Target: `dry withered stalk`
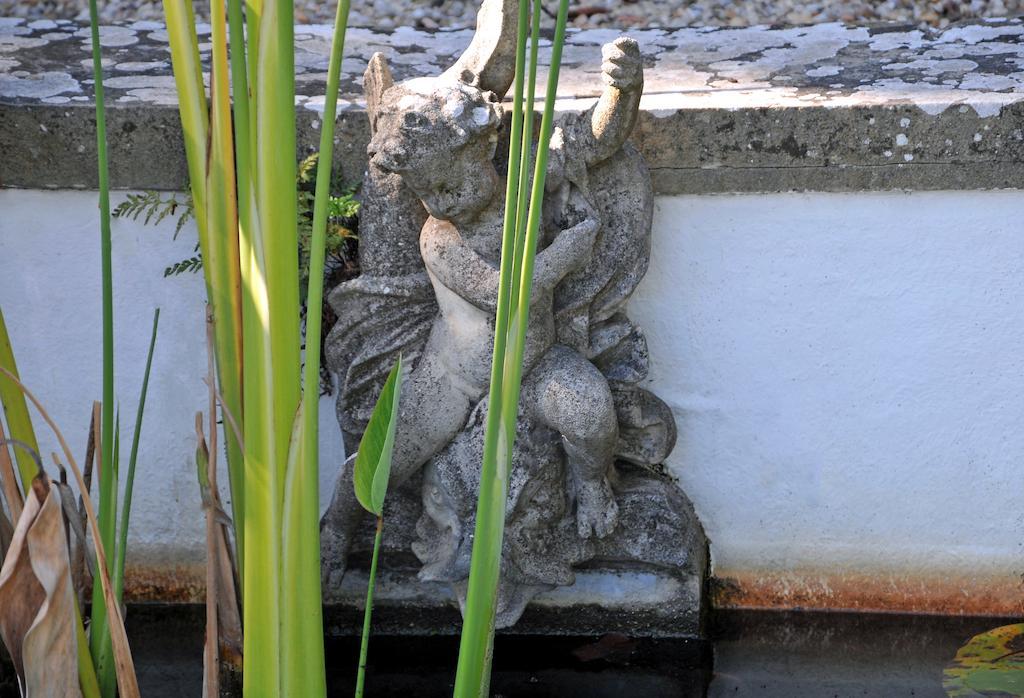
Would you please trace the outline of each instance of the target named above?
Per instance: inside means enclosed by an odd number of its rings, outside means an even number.
[[[218,397],[215,380],[213,312],[208,305],[206,318],[207,338],[207,375],[205,380],[208,387],[209,447],[204,433],[202,412],[196,413],[197,461],[202,498],[206,516],[207,558],[206,640],[204,655],[204,695],[214,698],[219,695],[219,670],[221,661],[236,670],[241,670],[242,654],[242,632],[235,577],[235,565],[231,553],[229,533],[230,520],[221,503],[217,478],[217,413]],[[222,411],[226,423],[230,421],[237,439],[241,440],[232,417],[224,407]]]
[[[91,482],[95,459],[95,455],[102,452],[100,445],[100,403],[95,400],[92,407],[86,443],[85,456],[83,464],[83,475],[86,491],[91,491]],[[87,546],[83,541],[73,548],[72,570],[79,607],[85,609],[85,595],[86,589],[92,579],[91,572],[91,566],[87,566],[85,561]],[[87,518],[82,498],[78,497],[78,520],[83,529],[87,524]]]
[[[11,520],[16,522],[20,518],[23,505],[23,499],[16,478],[13,462],[6,442],[0,449],[0,488],[11,516]],[[0,421],[0,443],[6,440],[3,424]]]
[[[94,543],[102,590],[109,615],[110,631],[116,669],[118,692],[121,698],[141,698],[133,661],[119,605],[116,599],[108,570],[107,556],[103,546],[95,510],[85,485],[84,479],[65,438],[53,419],[33,393],[10,371],[0,367],[0,372],[19,388],[34,406],[55,435],[66,459],[74,474],[81,493]]]

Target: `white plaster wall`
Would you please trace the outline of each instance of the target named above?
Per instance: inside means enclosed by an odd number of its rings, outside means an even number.
[[[652,360],[651,384],[676,412],[680,438],[669,465],[692,498],[709,534],[714,563],[720,574],[746,570],[835,569],[959,572],[989,568],[995,575],[1022,569],[1021,466],[1024,446],[1024,192],[947,192],[919,193],[789,194],[660,198],[657,204],[651,270],[632,301],[631,316],[646,329]]]
[[[670,463],[706,525],[717,570],[829,568],[951,572],[988,567],[1003,574],[1019,569],[1024,515],[1019,492],[1024,437],[1024,192],[937,192],[931,193],[787,194],[659,198],[651,270],[633,300],[631,314],[647,331],[653,364],[651,384],[677,413],[681,438]],[[160,554],[167,564],[201,558],[202,527],[193,467],[193,413],[205,407],[202,284],[199,275],[163,279],[164,266],[191,253],[195,233],[189,228],[174,242],[170,223],[154,228],[114,221],[118,382],[124,442],[130,435],[153,306],[163,311],[143,440],[133,526],[134,555]],[[0,295],[25,380],[39,392],[76,447],[84,443],[90,405],[100,394],[98,218],[95,193],[0,190]],[[323,498],[342,454],[331,403],[323,402]]]
[[[197,236],[191,224],[173,241],[173,221],[154,227],[115,219],[112,226],[116,380],[116,391],[121,412],[121,444],[126,464],[155,306],[162,309],[138,460],[130,534],[129,561],[172,566],[203,560],[204,527],[194,463],[194,414],[206,408],[205,291],[201,273],[164,278],[163,271],[167,265],[192,255]],[[102,382],[99,220],[96,192],[0,190],[0,299],[23,381],[38,394],[64,432],[79,459],[83,456],[92,402],[101,398]],[[329,498],[332,476],[342,459],[343,450],[331,398],[321,401],[321,498],[323,507]],[[58,447],[40,420],[36,423],[41,448],[47,455]],[[220,477],[225,503],[229,502],[226,474]],[[114,206],[124,198],[114,195]]]

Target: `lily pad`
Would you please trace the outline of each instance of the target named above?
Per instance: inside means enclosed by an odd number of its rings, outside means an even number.
[[[1024,697],[1024,624],[1013,624],[999,627],[975,636],[960,648],[951,664],[944,671],[943,687],[950,698],[989,698]]]

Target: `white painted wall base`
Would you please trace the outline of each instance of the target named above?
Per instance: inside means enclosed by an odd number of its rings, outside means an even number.
[[[957,191],[926,193],[793,194],[659,198],[651,270],[632,302],[631,315],[647,330],[653,366],[650,382],[676,412],[681,437],[669,465],[693,500],[709,535],[716,575],[803,571],[814,576],[838,569],[918,575],[979,573],[1016,579],[1023,569],[1024,517],[1020,504],[1020,466],[1024,453],[1024,231],[1021,227],[1024,193]]]
[[[918,580],[936,577],[1012,580],[1023,570],[1024,520],[1019,497],[1024,431],[1024,192],[953,191],[924,193],[792,194],[659,197],[651,269],[631,304],[631,314],[647,331],[652,359],[651,385],[676,411],[681,437],[669,465],[693,500],[710,536],[716,575],[743,578],[804,579],[837,570]],[[153,306],[163,310],[136,490],[132,554],[171,566],[201,559],[202,526],[193,466],[192,414],[204,406],[203,283],[198,275],[163,279],[163,267],[191,253],[195,235],[189,228],[174,242],[169,223],[156,228],[117,221],[114,225],[118,382],[125,440],[130,433]],[[40,393],[73,442],[84,444],[90,405],[100,392],[99,264],[96,193],[0,190],[0,295],[25,380]],[[323,403],[323,499],[342,454],[332,403]]]

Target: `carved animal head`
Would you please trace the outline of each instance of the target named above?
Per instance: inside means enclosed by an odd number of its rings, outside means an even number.
[[[517,4],[511,0],[485,0],[478,15],[477,31],[469,48],[450,69],[437,78],[419,78],[395,84],[383,57],[378,53],[372,58],[365,74],[364,88],[373,136],[368,151],[372,164],[387,172],[399,174],[406,185],[420,198],[430,214],[438,218],[450,220],[477,213],[489,203],[498,180],[493,161],[502,115],[501,100],[513,80]]]
[[[491,199],[497,178],[493,161],[502,111],[495,95],[458,81],[426,79],[410,81],[394,86],[385,93],[375,118],[376,130],[368,149],[372,164],[384,170],[399,174],[407,186],[419,197],[430,214],[438,218],[451,220],[480,211]]]

